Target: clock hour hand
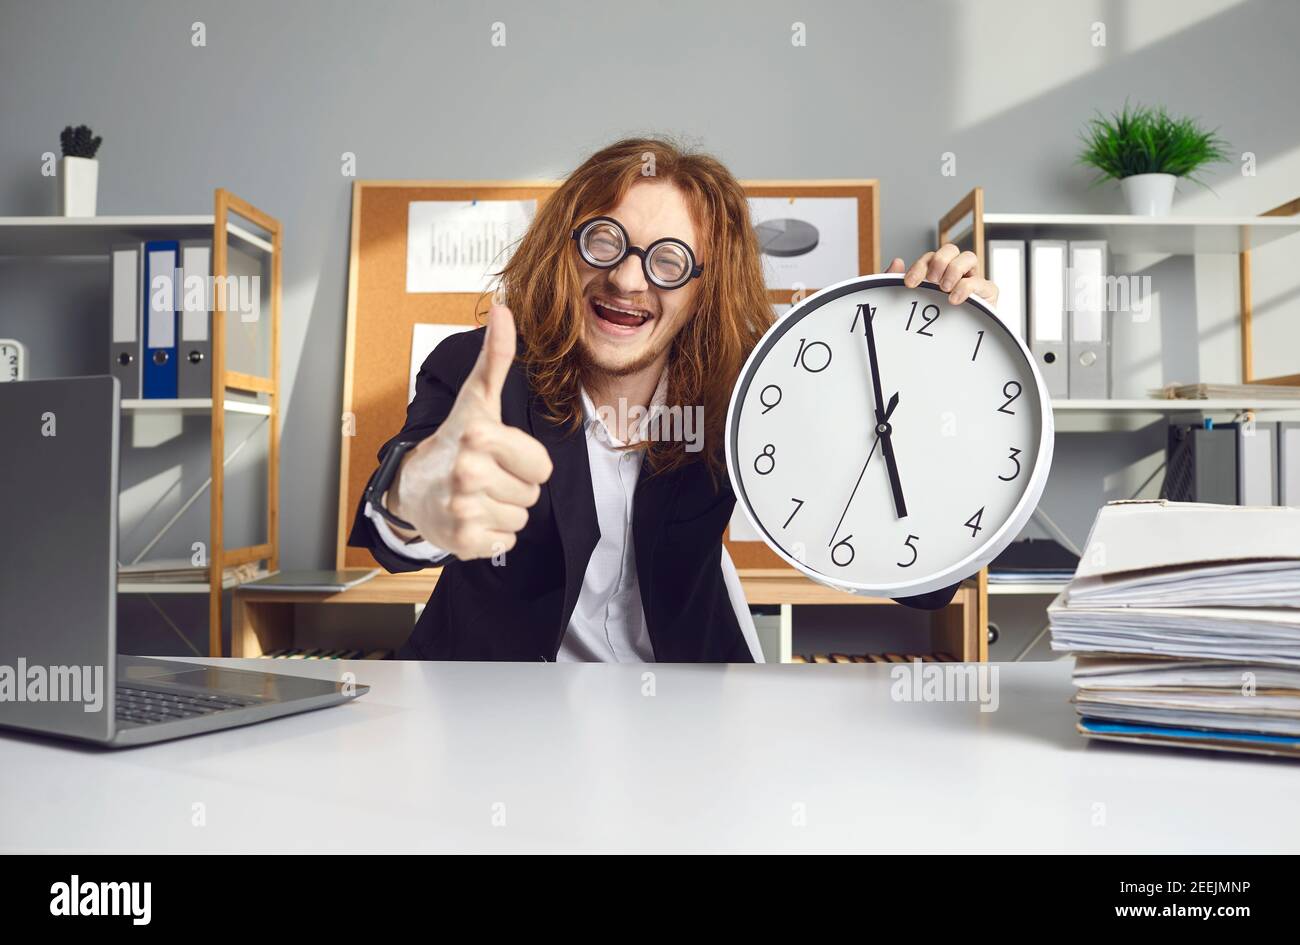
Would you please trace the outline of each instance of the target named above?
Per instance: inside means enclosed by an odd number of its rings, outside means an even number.
[[[890,425],[886,421],[877,427],[889,477],[897,518],[906,518],[908,514],[905,500],[903,494],[892,443]]]

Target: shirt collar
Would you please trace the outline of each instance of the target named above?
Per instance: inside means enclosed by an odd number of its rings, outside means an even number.
[[[628,414],[628,409],[620,410],[616,408],[606,411],[607,416],[602,417],[584,386],[580,391],[584,417],[584,423],[589,434],[593,434],[615,446],[621,447],[630,442],[619,439],[619,425],[626,426],[631,418]],[[635,434],[629,441],[634,442],[644,438],[648,426],[652,418],[658,416],[666,407],[668,373],[666,367],[660,377],[650,402],[649,409],[642,412]]]

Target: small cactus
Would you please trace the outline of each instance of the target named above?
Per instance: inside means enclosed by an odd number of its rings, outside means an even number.
[[[75,128],[68,126],[62,131],[60,136],[62,152],[65,157],[94,158],[102,142],[102,137],[93,135],[92,129],[83,124]]]

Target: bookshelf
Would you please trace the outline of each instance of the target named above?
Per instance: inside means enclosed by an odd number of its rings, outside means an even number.
[[[279,557],[279,348],[282,230],[280,221],[230,192],[219,188],[214,191],[213,213],[194,215],[128,215],[85,217],[0,217],[0,257],[72,259],[109,256],[115,245],[157,239],[212,239],[212,277],[222,280],[228,273],[229,248],[234,245],[260,259],[269,275],[269,373],[260,375],[228,371],[225,311],[213,310],[211,327],[213,380],[211,397],[167,400],[127,399],[120,405],[125,416],[196,416],[210,418],[210,480],[203,488],[209,493],[208,580],[204,582],[119,582],[119,594],[183,594],[208,596],[208,654],[220,657],[224,595],[239,583],[223,571],[228,567],[258,563],[274,571]],[[226,547],[224,540],[224,473],[228,417],[253,417],[269,425],[266,503],[267,540],[243,547]]]
[[[937,223],[937,244],[952,242],[975,253],[984,272],[988,239],[1032,240],[1036,238],[1106,240],[1110,252],[1118,254],[1237,255],[1239,280],[1237,320],[1240,338],[1242,383],[1295,386],[1296,398],[1279,399],[1246,396],[1227,399],[1055,399],[1052,404],[1057,434],[1131,431],[1153,421],[1167,420],[1177,416],[1230,419],[1262,412],[1281,417],[1300,413],[1300,373],[1264,378],[1255,376],[1253,343],[1252,250],[1300,234],[1300,197],[1257,215],[1213,216],[1196,215],[1157,217],[1117,214],[1055,214],[986,212],[984,189],[976,186],[943,215]],[[988,583],[986,569],[976,579],[987,595],[1006,597],[1053,597],[1064,589],[1064,583]],[[987,598],[980,618],[987,623]]]
[[[392,605],[413,608],[425,604],[438,581],[442,569],[432,568],[421,571],[398,574],[381,573],[346,591],[328,594],[288,591],[234,589],[231,621],[232,657],[254,657],[283,648],[316,646],[308,628],[298,626],[294,609],[298,605]],[[791,569],[738,569],[738,573],[749,605],[780,607],[780,662],[793,663],[792,606],[850,605],[863,606],[896,606],[892,600],[856,596],[816,584]],[[914,655],[942,654],[961,661],[987,661],[988,632],[981,633],[979,602],[980,590],[974,581],[963,582],[949,606],[928,613],[928,638],[924,649]],[[354,640],[333,640],[334,644],[369,648],[372,642],[359,632]]]

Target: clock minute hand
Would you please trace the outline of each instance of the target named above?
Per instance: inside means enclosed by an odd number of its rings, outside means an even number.
[[[884,455],[897,517],[901,519],[907,517],[907,510],[892,444],[892,428],[889,419],[898,403],[899,396],[897,392],[891,397],[887,407],[883,407],[884,402],[874,334],[873,320],[869,311],[864,318],[865,329],[876,408],[875,412],[877,421],[876,430]]]

